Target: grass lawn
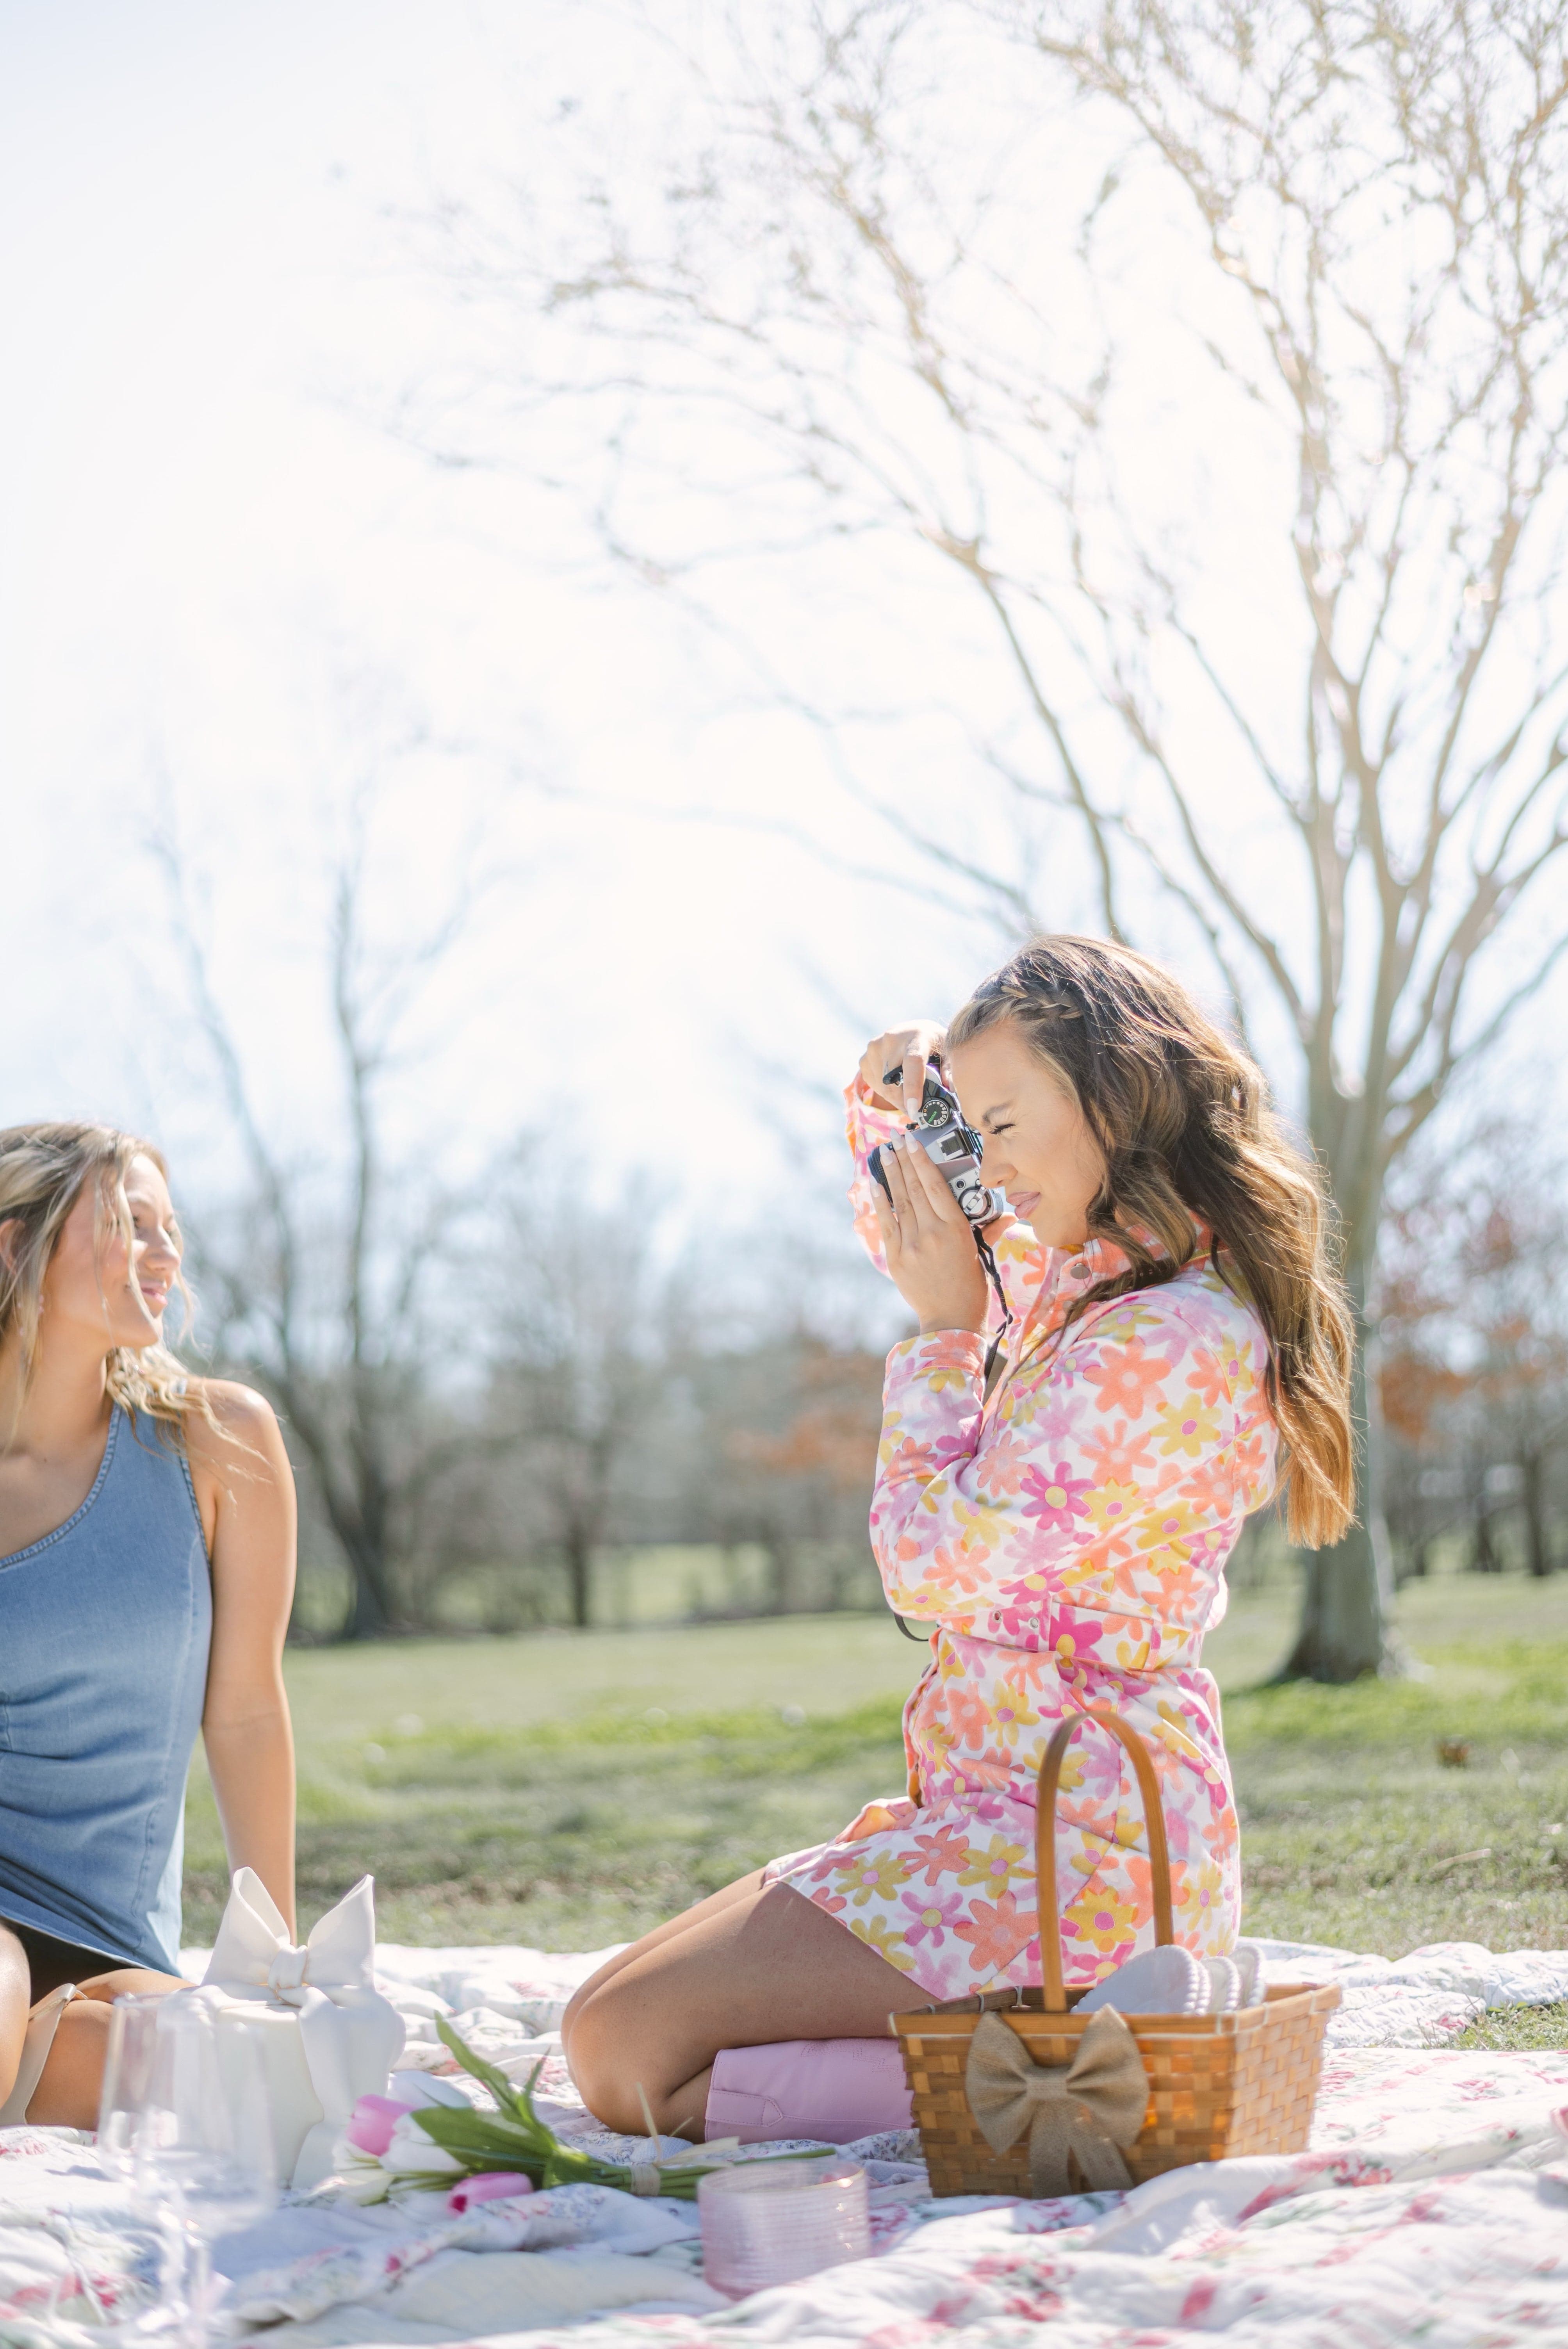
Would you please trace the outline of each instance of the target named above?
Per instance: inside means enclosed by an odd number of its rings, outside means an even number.
[[[888,1617],[830,1616],[686,1628],[291,1651],[287,1668],[299,1747],[301,1922],[309,1922],[366,1868],[376,1875],[382,1936],[408,1941],[520,1941],[566,1950],[631,1936],[764,1859],[831,1833],[872,1794],[903,1788],[898,1710],[923,1661]],[[1287,1643],[1295,1594],[1286,1585],[1239,1595],[1207,1655],[1225,1693],[1225,1723],[1243,1819],[1247,1930],[1397,1954],[1427,1940],[1468,1939],[1496,1947],[1568,1945],[1568,1582],[1451,1576],[1406,1587],[1398,1627],[1425,1676],[1336,1689],[1260,1685]],[[200,1760],[192,1777],[186,1878],[186,1933],[209,1936],[222,1903],[223,1858]],[[1490,2044],[1568,2043],[1568,2013],[1557,2011],[1484,2025]],[[1469,1767],[1439,1764],[1439,1736],[1470,1740]]]

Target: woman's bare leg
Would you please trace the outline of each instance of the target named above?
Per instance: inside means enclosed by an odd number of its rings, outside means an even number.
[[[707,1897],[634,1942],[604,1963],[574,1992],[563,2013],[561,2027],[563,2054],[567,2050],[575,2016],[586,2002],[600,1987],[651,1950],[681,1935],[710,1915],[760,1889],[763,1870],[758,1869]]]
[[[748,1878],[681,1919],[625,1954],[626,1961],[579,1992],[571,2044],[572,2074],[591,2111],[607,2127],[630,2134],[645,2131],[639,2085],[660,2130],[700,2139],[713,2060],[720,2049],[788,2040],[885,2036],[890,2013],[922,2001],[910,1979],[788,1883],[763,1887]]]
[[[44,2126],[96,2127],[111,2003],[119,1995],[171,1991],[183,1986],[177,1978],[131,1967],[100,1973],[77,1985],[85,1995],[61,2009],[49,2054],[28,2104],[28,2118]],[[21,1940],[8,1927],[0,1924],[0,2104],[9,2095],[16,2081],[24,2048],[33,1991],[29,1961]]]
[[[22,2054],[31,1998],[30,1970],[26,1953],[19,1939],[7,1926],[0,1925],[0,2106],[8,2099],[15,2082]]]

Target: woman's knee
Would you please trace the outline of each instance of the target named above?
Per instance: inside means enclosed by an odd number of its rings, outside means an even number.
[[[613,2070],[609,2060],[614,2032],[614,2016],[609,2013],[608,1984],[602,1994],[590,1983],[580,1986],[562,2018],[562,2050],[572,2079],[594,2118],[606,2127],[619,2127],[619,2121],[606,2106],[606,2101],[614,2104]]]
[[[762,1870],[756,1870],[697,1901],[613,1955],[573,1992],[563,2012],[561,2025],[563,2052],[569,2044],[575,2022],[585,2002],[596,1995],[604,1985],[652,1951],[659,1949],[697,1929],[707,1918],[750,1896],[761,1886]]]
[[[581,2003],[572,2033],[567,2058],[570,2073],[590,2112],[603,2127],[624,2134],[644,2134],[647,2127],[637,2091],[639,2083],[647,2095],[657,2098],[667,2085],[652,2063],[653,2049],[642,2040],[633,2002],[619,1993],[614,1978]]]
[[[0,1924],[0,2106],[5,2104],[14,2086],[25,2041],[31,1997],[30,1968],[26,1951],[17,1936],[6,1926]]]
[[[563,2055],[569,2047],[575,2022],[592,1993],[598,1977],[596,1975],[579,1986],[570,1998],[562,2013],[560,2026]]]
[[[91,2128],[96,2126],[107,2051],[111,2010],[108,2004],[86,1998],[70,2002],[61,2011],[46,2060],[27,2107],[27,2119],[36,2125]]]
[[[19,1993],[25,2009],[31,2002],[31,1980],[29,1961],[23,1943],[8,1925],[0,1922],[0,2000],[8,2000]]]
[[[620,1962],[614,1959],[599,1969],[575,1990],[563,2011],[560,2026],[562,2053],[569,2060],[579,2020],[588,2006],[600,1996],[621,1969]],[[636,1953],[634,1947],[630,1951],[620,1954],[627,1959]]]
[[[113,2001],[126,1995],[166,1995],[188,1986],[176,1977],[137,1968],[114,1969],[76,1986],[79,1995],[61,2008],[45,2064],[27,2105],[27,2119],[43,2126],[96,2127]],[[16,2064],[13,2062],[7,2080],[4,2043],[0,2040],[0,2079],[7,2095],[15,2080]],[[23,1992],[22,2038],[26,2029],[26,1992]]]

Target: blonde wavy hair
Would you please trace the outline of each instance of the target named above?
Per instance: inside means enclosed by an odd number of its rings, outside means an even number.
[[[62,1228],[87,1185],[94,1185],[96,1248],[99,1262],[112,1229],[119,1231],[131,1250],[135,1235],[124,1182],[132,1159],[141,1155],[152,1161],[167,1179],[166,1162],[156,1145],[108,1125],[84,1123],[38,1123],[0,1130],[0,1224],[15,1226],[0,1257],[0,1345],[17,1338],[20,1358],[17,1413],[35,1375],[44,1280]],[[177,1443],[182,1442],[185,1423],[193,1414],[211,1420],[203,1382],[191,1377],[170,1349],[160,1343],[145,1349],[116,1348],[108,1352],[107,1378],[109,1396],[127,1410],[163,1423]],[[181,1273],[176,1278],[189,1328],[195,1302]],[[0,1432],[0,1452],[8,1447],[15,1433],[13,1427]]]
[[[1000,1022],[1011,1022],[1075,1097],[1105,1160],[1106,1178],[1088,1214],[1090,1235],[1113,1239],[1132,1260],[1129,1271],[1094,1285],[1068,1311],[1062,1336],[1091,1304],[1171,1280],[1198,1252],[1197,1217],[1209,1228],[1214,1269],[1259,1313],[1269,1344],[1265,1392],[1282,1442],[1280,1486],[1292,1538],[1315,1547],[1337,1541],[1354,1520],[1356,1475],[1349,1393],[1355,1340],[1351,1308],[1339,1274],[1334,1217],[1317,1166],[1294,1143],[1274,1112],[1262,1074],[1171,976],[1143,956],[1095,938],[1052,935],[1029,945],[976,990],[948,1028],[948,1047],[961,1046]]]

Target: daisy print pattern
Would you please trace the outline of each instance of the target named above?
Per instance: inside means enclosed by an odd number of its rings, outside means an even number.
[[[986,1336],[948,1330],[904,1340],[890,1353],[871,1537],[890,1607],[930,1636],[931,1660],[904,1710],[907,1795],[878,1798],[830,1843],[775,1862],[767,1872],[833,1914],[936,2000],[1040,1981],[1034,1862],[1036,1778],[1046,1744],[1064,1716],[1108,1704],[1141,1733],[1156,1763],[1171,1847],[1176,1939],[1200,1954],[1227,1951],[1239,1928],[1239,1838],[1214,1681],[1201,1666],[1202,1639],[1225,1612],[1224,1563],[1248,1512],[1268,1500],[1275,1482],[1277,1436],[1265,1398],[1266,1340],[1258,1317],[1217,1272],[1204,1249],[1170,1282],[1095,1305],[1061,1336],[1071,1301],[1128,1264],[1112,1242],[1051,1251],[1015,1222],[994,1243],[1013,1322],[1009,1363],[988,1400],[983,1392]],[[1068,1749],[1058,1806],[1057,1862],[1065,1978],[1075,1987],[1099,1981],[1154,1938],[1147,1839],[1130,1768],[1115,1740],[1089,1729]],[[857,1231],[882,1264],[866,1158],[900,1123],[868,1102],[858,1081],[847,1093]]]

